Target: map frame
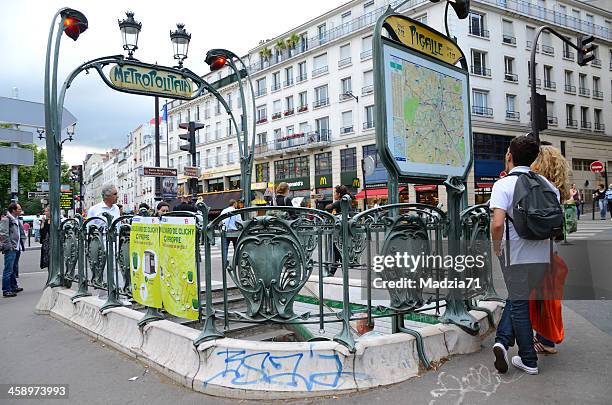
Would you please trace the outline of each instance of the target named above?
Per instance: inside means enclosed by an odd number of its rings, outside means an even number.
[[[385,132],[382,137],[384,144],[385,152],[390,156],[399,176],[403,179],[425,181],[429,180],[442,182],[449,177],[461,177],[465,179],[472,165],[473,153],[469,89],[469,73],[462,68],[445,63],[385,38],[381,38],[382,42],[382,63],[383,68],[382,77],[382,100],[384,100],[384,106],[377,105],[378,112],[377,117],[383,118]],[[399,160],[403,157],[397,154],[394,147],[393,120],[393,97],[391,84],[391,67],[390,69],[391,56],[430,69],[435,72],[458,79],[462,85],[464,128],[463,136],[465,148],[465,157],[461,166],[451,166],[439,164],[418,163]]]

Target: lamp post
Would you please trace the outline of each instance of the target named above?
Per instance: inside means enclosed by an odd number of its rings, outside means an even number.
[[[49,33],[46,54],[44,90],[45,118],[45,126],[49,189],[49,200],[51,216],[50,232],[53,236],[50,240],[50,252],[48,286],[54,287],[62,285],[63,281],[59,272],[60,268],[60,244],[59,237],[60,215],[59,199],[60,191],[61,156],[61,118],[63,110],[63,95],[58,101],[57,78],[59,51],[62,33],[76,41],[81,33],[85,32],[88,27],[88,21],[84,14],[71,8],[62,8],[53,16]]]
[[[127,11],[126,16],[127,18],[121,21],[118,20],[118,24],[122,35],[123,45],[124,50],[128,51],[127,59],[133,59],[133,53],[139,48],[137,47],[139,34],[141,30],[142,24],[134,19],[134,13],[131,11]]]
[[[227,64],[237,76],[241,100],[243,114],[241,123],[243,132],[243,138],[240,137],[240,131],[237,131],[238,151],[240,155],[241,177],[241,187],[243,191],[243,200],[245,208],[250,207],[251,199],[251,181],[255,142],[256,125],[255,120],[255,99],[254,88],[245,64],[239,56],[229,50],[223,49],[213,49],[207,52],[205,62],[210,66],[211,72],[220,69]],[[252,105],[252,120],[253,124],[252,133],[251,148],[249,148],[248,135],[246,98],[245,97],[241,74],[234,61],[235,58],[238,61],[246,72],[246,78],[250,86]]]

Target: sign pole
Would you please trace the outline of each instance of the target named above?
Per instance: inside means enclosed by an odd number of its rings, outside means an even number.
[[[160,136],[159,113],[159,96],[154,96],[155,102],[155,135],[155,166],[160,168]],[[161,179],[156,177],[155,182],[155,200],[161,200]]]

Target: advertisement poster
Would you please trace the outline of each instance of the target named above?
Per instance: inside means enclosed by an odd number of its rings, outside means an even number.
[[[177,189],[178,185],[176,176],[171,176],[167,177],[161,177],[162,187],[162,198],[167,199],[172,199],[177,198]]]
[[[159,219],[154,217],[145,217],[135,216],[132,220],[130,239],[130,258],[132,289],[133,298],[139,303],[149,307],[162,308],[162,299],[160,277],[159,236]]]
[[[159,239],[160,249],[161,294],[164,307],[168,313],[182,318],[198,320],[198,294],[196,268],[194,257],[196,238],[195,218],[163,217],[161,221]]]

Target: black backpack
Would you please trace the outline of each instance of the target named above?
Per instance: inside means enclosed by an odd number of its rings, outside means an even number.
[[[554,190],[536,173],[530,172],[515,172],[510,174],[518,177],[514,190],[512,205],[513,211],[513,218],[506,216],[513,224],[516,231],[520,238],[530,240],[559,239],[563,237],[564,213]]]

